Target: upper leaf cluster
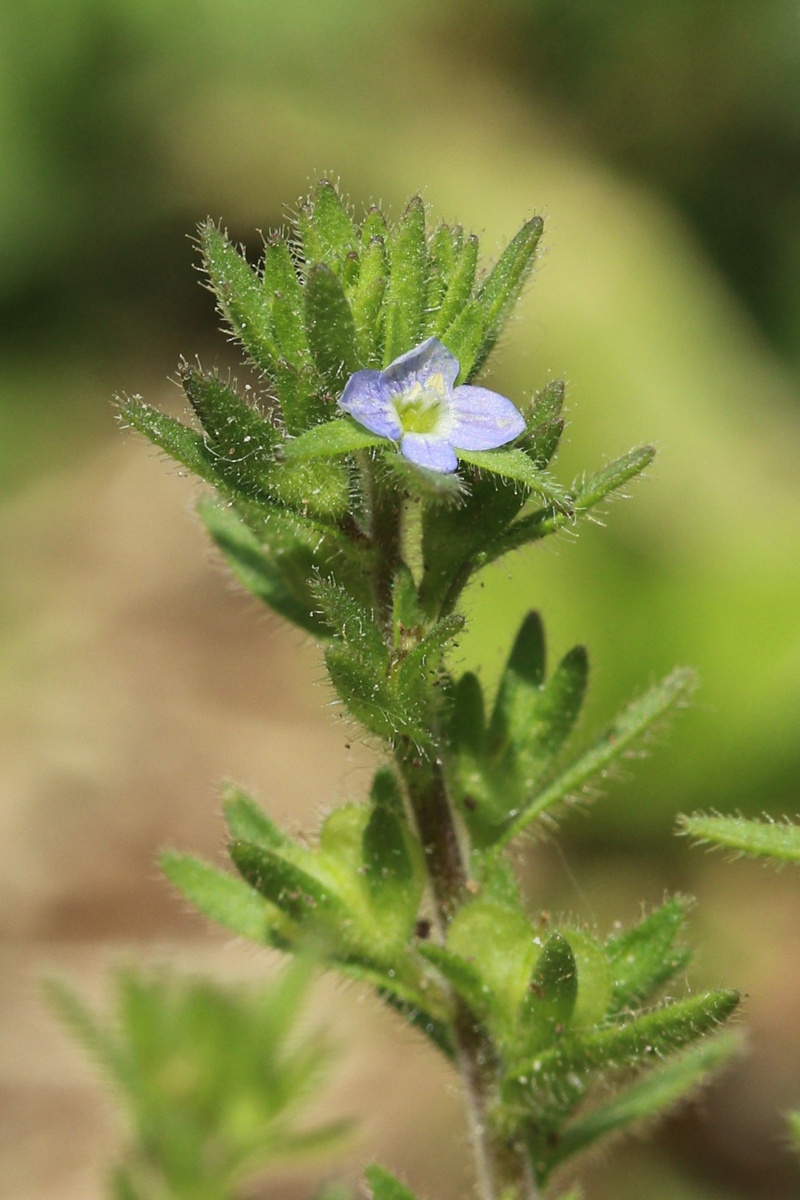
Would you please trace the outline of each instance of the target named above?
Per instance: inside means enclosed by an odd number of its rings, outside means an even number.
[[[379,536],[375,521],[376,494],[386,494],[398,505],[409,495],[423,502],[420,602],[425,620],[450,612],[474,571],[505,553],[553,533],[599,503],[649,463],[653,450],[646,446],[564,489],[546,473],[563,429],[563,384],[551,383],[526,407],[526,431],[513,448],[463,453],[459,476],[437,475],[409,464],[386,442],[337,412],[337,403],[349,374],[362,367],[380,368],[433,334],[459,359],[461,383],[475,377],[493,347],[530,272],[542,232],[541,218],[528,220],[487,273],[480,270],[478,239],[455,225],[429,226],[424,201],[415,196],[395,222],[373,207],[357,222],[333,185],[323,179],[303,204],[288,235],[269,233],[261,261],[253,266],[215,223],[202,225],[199,240],[206,276],[228,330],[258,374],[261,383],[243,389],[196,364],[181,363],[178,377],[199,431],[131,396],[120,401],[121,416],[189,471],[214,487],[224,507],[203,506],[202,514],[210,532],[241,582],[286,618],[323,637],[309,582],[313,577],[332,578],[361,603],[375,603],[369,578]]]

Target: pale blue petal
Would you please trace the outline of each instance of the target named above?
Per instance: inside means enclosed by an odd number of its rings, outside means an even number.
[[[393,361],[383,372],[381,376],[382,382],[395,393],[399,390],[405,390],[417,382],[424,387],[427,380],[433,375],[443,375],[447,392],[453,388],[459,369],[458,361],[452,353],[445,348],[437,338],[432,337]]]
[[[453,423],[448,436],[449,442],[458,449],[471,450],[486,450],[496,448],[510,442],[525,430],[525,420],[510,400],[490,390],[473,386],[460,386],[454,390],[450,405],[450,416]]]
[[[375,434],[396,440],[401,436],[402,430],[389,392],[383,384],[380,371],[367,369],[356,372],[350,377],[338,402],[339,408],[350,415],[360,424]]]
[[[417,465],[439,473],[450,473],[456,470],[458,464],[456,454],[446,440],[427,434],[407,433],[403,438],[401,444],[401,451],[404,456]]]

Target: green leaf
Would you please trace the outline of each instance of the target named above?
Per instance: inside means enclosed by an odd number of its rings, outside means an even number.
[[[529,429],[534,430],[538,426],[554,420],[561,417],[563,408],[565,393],[565,385],[563,380],[554,380],[549,382],[538,392],[533,401],[528,417]]]
[[[653,1118],[687,1097],[689,1093],[707,1082],[709,1074],[725,1064],[742,1049],[741,1039],[735,1032],[727,1032],[711,1038],[685,1052],[674,1060],[655,1068],[610,1101],[595,1108],[562,1131],[555,1143],[549,1161],[550,1170],[608,1135],[622,1130],[633,1124]]]
[[[531,776],[539,776],[558,753],[575,723],[584,699],[588,678],[588,657],[584,647],[578,646],[570,650],[541,689],[535,703],[529,707],[530,723],[526,726],[522,725],[517,711],[512,722],[512,737],[515,753],[520,761],[520,766]],[[518,707],[524,710],[527,706],[518,700]]]
[[[483,550],[478,559],[478,566],[484,567],[496,561],[508,553],[542,539],[567,526],[575,525],[576,512],[571,506],[570,494],[566,493],[568,499],[548,504],[506,526],[492,543]]]
[[[443,222],[436,228],[429,241],[429,266],[425,309],[422,332],[429,335],[436,333],[439,312],[450,282],[460,243],[460,230],[456,231]],[[449,316],[448,323],[453,319]]]
[[[516,638],[500,682],[490,725],[490,736],[496,753],[505,744],[525,735],[534,714],[544,680],[546,655],[544,631],[540,615],[532,610],[525,617]]]
[[[390,275],[385,302],[385,325],[384,366],[388,366],[392,361],[418,344],[424,311],[427,268],[425,209],[423,202],[419,196],[412,198],[392,233],[389,244]]]
[[[336,969],[348,978],[368,985],[375,990],[384,1001],[411,1025],[425,1034],[448,1059],[453,1059],[454,1051],[447,1013],[443,998],[436,993],[432,980],[426,978],[424,991],[408,984],[398,978],[398,972],[392,968],[387,969],[360,959],[349,957],[337,959]]]
[[[479,289],[478,296],[484,313],[485,342],[477,365],[482,365],[495,343],[521,292],[532,267],[537,247],[543,231],[544,225],[541,217],[534,217],[525,224],[505,249],[492,270]]]
[[[414,464],[393,449],[384,451],[384,464],[395,478],[395,482],[407,493],[410,499],[423,502],[424,507],[451,507],[461,503],[467,491],[464,481],[457,472],[447,474],[427,469]]]
[[[382,765],[375,773],[370,792],[370,801],[373,806],[383,808],[396,815],[401,820],[404,816],[404,805],[402,792],[396,776],[391,767]]]
[[[414,694],[417,686],[430,674],[441,669],[442,663],[442,654],[451,641],[462,632],[466,619],[460,614],[451,614],[436,623],[406,652],[397,665],[394,673],[398,692]]]
[[[324,178],[317,185],[309,206],[301,208],[300,225],[306,260],[309,264],[324,263],[338,275],[345,269],[345,261],[358,247],[358,235],[347,209],[335,186]]]
[[[305,367],[308,363],[308,346],[304,322],[304,309],[302,288],[289,247],[282,237],[272,233],[266,242],[263,264],[263,286],[271,304],[271,319],[273,336],[283,358],[295,366]]]
[[[457,383],[463,384],[471,377],[476,358],[483,339],[483,313],[477,301],[471,300],[464,304],[453,321],[442,334],[440,339],[442,343],[458,360],[459,368]],[[491,452],[482,451],[473,453],[484,454]],[[458,455],[462,458],[462,452],[457,450]]]
[[[527,496],[525,489],[503,481],[494,475],[484,472],[471,481],[470,493],[460,506],[426,505],[423,509],[423,569],[419,592],[422,610],[431,617],[452,611],[479,558],[503,536],[503,532],[525,503]],[[442,479],[458,480],[459,475],[455,474]]]
[[[119,397],[118,405],[121,418],[179,463],[200,478],[223,490],[231,487],[220,473],[218,461],[208,451],[203,437],[176,419],[166,415],[135,397]]]
[[[538,959],[529,987],[523,998],[520,1010],[520,1020],[530,1031],[526,1040],[529,1053],[548,1044],[569,1025],[578,995],[578,972],[575,958],[569,943],[560,933],[556,932],[549,937]]]
[[[216,460],[217,470],[240,490],[258,495],[276,468],[274,452],[279,440],[278,431],[230,387],[217,377],[183,363],[178,373],[186,394],[208,437],[207,445]]]
[[[417,885],[403,825],[394,811],[381,805],[373,808],[364,832],[362,846],[365,879],[374,904],[410,910],[410,921],[414,919],[422,888]]]
[[[614,760],[628,751],[633,744],[647,734],[670,710],[685,702],[695,687],[696,677],[689,669],[678,669],[625,708],[596,743],[564,769],[551,784],[533,798],[531,802],[506,829],[499,840],[504,846],[534,820],[568,798],[579,795],[588,780],[603,770]]]
[[[340,699],[356,718],[371,731],[390,741],[403,734],[421,745],[429,740],[429,732],[420,719],[420,713],[406,702],[400,702],[373,667],[369,666],[350,649],[339,645],[333,645],[326,651],[325,660],[331,681]]]
[[[231,330],[244,347],[249,357],[257,367],[272,376],[280,353],[272,333],[270,299],[265,293],[260,279],[244,258],[232,245],[223,231],[210,221],[200,227],[200,241],[206,270],[212,287],[217,297],[220,310]]]
[[[331,410],[330,396],[326,394],[324,382],[309,356],[308,365],[303,362],[298,365],[283,358],[275,365],[275,388],[287,433],[293,436],[315,424],[327,419]],[[305,302],[303,308],[303,319],[305,322]]]
[[[536,468],[528,456],[520,449],[500,449],[481,451],[467,451],[456,448],[457,455],[460,460],[485,471],[491,472],[511,481],[521,484],[530,491],[571,513],[571,502],[568,493],[541,471]]]
[[[359,368],[354,319],[341,283],[329,266],[316,263],[309,271],[305,287],[305,320],[308,342],[313,360],[320,373],[330,387],[339,391],[344,380]]]
[[[375,237],[367,243],[362,253],[358,283],[351,298],[351,302],[359,361],[366,367],[379,368],[382,364],[381,346],[382,338],[382,306],[388,279],[385,244],[383,237]]]
[[[395,651],[405,651],[413,647],[423,634],[425,619],[419,605],[416,583],[410,570],[405,563],[401,562],[395,573],[393,589],[393,626]]]
[[[700,842],[729,849],[737,854],[767,857],[781,861],[800,862],[800,827],[790,822],[788,818],[781,820],[768,819],[763,821],[739,817],[699,814],[679,817],[680,830]]]
[[[578,981],[578,993],[571,1024],[574,1030],[595,1027],[605,1020],[610,1006],[613,986],[613,976],[605,948],[598,940],[584,930],[569,926],[562,926],[560,932],[569,943],[577,965]]]
[[[644,470],[653,461],[656,452],[653,446],[647,445],[635,449],[617,459],[601,470],[585,477],[574,485],[574,506],[576,511],[584,511],[590,509]]]
[[[480,971],[482,982],[493,994],[506,1029],[510,1030],[515,1027],[520,1004],[528,986],[540,949],[527,918],[516,908],[479,896],[463,906],[451,921],[447,939],[447,949]]]
[[[73,991],[60,979],[48,978],[44,985],[46,999],[76,1040],[96,1063],[104,1069],[124,1088],[130,1082],[130,1069],[117,1041],[101,1025]]]
[[[389,232],[385,216],[378,206],[373,205],[367,212],[362,223],[361,236],[362,255],[371,241],[376,238],[381,238],[385,243],[389,237]]]
[[[439,310],[436,314],[432,332],[443,341],[442,334],[449,330],[471,298],[476,275],[479,247],[479,239],[474,235],[469,235],[457,255],[449,266],[446,277],[448,284]],[[443,247],[437,247],[437,259],[448,252]],[[483,334],[483,314],[481,310],[480,319],[476,324]],[[452,246],[452,241],[448,230],[443,241]],[[464,377],[469,373],[465,370]]]
[[[562,380],[550,382],[536,397],[527,416],[527,430],[518,443],[539,470],[544,470],[552,460],[557,450],[565,425],[561,415],[563,405],[565,388]]]
[[[386,443],[386,439],[372,433],[358,424],[349,417],[345,416],[308,429],[297,437],[285,443],[284,452],[287,461],[311,459],[320,457],[344,455]]]
[[[398,1181],[395,1177],[382,1167],[378,1165],[372,1165],[365,1170],[365,1177],[373,1200],[416,1200],[412,1192]]]
[[[389,652],[381,632],[375,621],[373,610],[363,604],[343,587],[332,579],[318,578],[314,583],[314,594],[328,625],[356,658],[372,669],[379,680],[385,677],[389,660]]]
[[[286,946],[287,925],[285,917],[276,907],[268,902],[241,879],[220,871],[208,864],[191,856],[172,852],[163,852],[159,859],[162,870],[171,883],[208,919],[229,929],[238,935],[264,945]]]
[[[291,839],[273,822],[264,809],[241,789],[232,783],[226,783],[222,791],[223,808],[229,834],[232,840],[246,841],[259,846],[277,849],[291,843]]]
[[[544,1080],[573,1072],[584,1073],[607,1070],[617,1071],[623,1068],[657,1060],[674,1053],[716,1029],[729,1018],[739,1004],[739,992],[721,989],[666,1005],[622,1024],[609,1026],[584,1035],[566,1038],[556,1047],[537,1055],[535,1059],[513,1063],[509,1073],[520,1081],[540,1078]]]
[[[691,954],[684,948],[673,949],[673,944],[684,925],[689,902],[681,897],[675,897],[656,910],[633,928],[608,940],[606,948],[614,977],[612,1013],[636,1008],[648,1000],[687,962]]]
[[[544,471],[552,460],[557,452],[565,427],[565,421],[560,418],[556,418],[535,427],[528,435],[523,437],[519,444],[537,469]]]
[[[652,461],[655,453],[653,447],[646,446],[630,452],[600,472],[576,481],[571,492],[555,498],[546,506],[517,520],[501,533],[481,556],[479,565],[486,566],[508,553],[552,534],[567,525],[574,524],[576,518],[587,512],[641,471]]]
[[[418,947],[418,953],[436,968],[454,991],[465,1003],[477,1020],[485,1024],[497,1015],[497,1006],[491,989],[483,978],[478,968],[466,959],[446,948],[432,943],[421,942]]]
[[[350,478],[346,464],[325,460],[285,462],[269,479],[269,490],[270,498],[295,511],[325,518],[341,519],[349,510],[351,505]]]
[[[347,913],[338,897],[328,885],[269,847],[235,840],[229,847],[231,859],[245,881],[258,892],[299,924],[319,929],[323,925],[329,929],[347,920]]]
[[[459,680],[455,687],[452,726],[452,733],[457,746],[461,749],[471,750],[476,757],[482,756],[486,734],[483,691],[480,681],[474,673],[466,672]]]
[[[243,587],[286,619],[318,637],[328,638],[332,632],[316,610],[316,605],[306,585],[306,594],[299,593],[289,583],[285,573],[278,564],[282,562],[281,558],[265,553],[257,537],[232,508],[224,508],[213,501],[205,500],[197,506],[198,513],[205,527],[224,557],[234,576]],[[304,580],[313,568],[313,555],[299,542],[290,558],[301,560],[300,581]]]

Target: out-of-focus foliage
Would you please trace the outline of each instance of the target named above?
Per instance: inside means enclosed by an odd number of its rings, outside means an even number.
[[[48,988],[54,1007],[119,1092],[130,1125],[130,1149],[113,1171],[112,1194],[119,1200],[229,1200],[242,1178],[263,1166],[310,1154],[334,1146],[345,1130],[346,1124],[306,1127],[296,1110],[319,1085],[328,1055],[318,1037],[298,1037],[296,1024],[309,979],[308,963],[297,961],[272,985],[253,992],[220,988],[210,982],[168,976],[144,978],[132,970],[119,973],[116,982],[116,1012],[113,1024],[97,1019],[63,983],[51,981]]]

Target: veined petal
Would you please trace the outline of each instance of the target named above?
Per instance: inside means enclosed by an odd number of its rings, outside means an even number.
[[[375,434],[396,440],[401,436],[402,430],[389,392],[382,382],[381,373],[376,370],[366,369],[354,373],[349,379],[338,403],[339,408],[350,415],[360,424]]]
[[[456,455],[449,442],[440,437],[429,434],[408,433],[403,436],[401,443],[401,451],[404,456],[417,465],[439,473],[453,473],[458,465]]]
[[[456,449],[473,450],[485,450],[497,448],[511,441],[522,433],[525,428],[525,420],[511,401],[499,394],[484,388],[466,385],[455,388],[450,399],[450,416],[453,423],[448,435],[448,440]]]
[[[431,337],[410,351],[394,360],[381,374],[381,380],[392,392],[409,390],[416,382],[424,388],[430,377],[438,375],[443,377],[445,388],[448,393],[452,390],[459,371],[459,363],[455,356],[443,346],[437,338]]]

